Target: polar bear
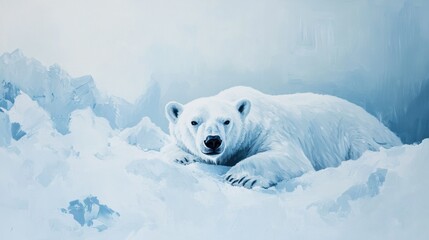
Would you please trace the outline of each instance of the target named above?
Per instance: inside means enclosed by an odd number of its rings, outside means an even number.
[[[185,105],[175,102],[169,102],[164,109],[169,122],[169,128],[173,143],[161,150],[179,163],[186,164],[197,162],[232,166],[224,176],[227,183],[235,186],[268,188],[282,181],[297,177],[307,172],[337,166],[343,161],[359,158],[365,150],[377,151],[381,147],[388,148],[401,144],[400,140],[387,128],[362,108],[347,101],[333,96],[307,93],[284,95],[267,95],[249,87],[233,87],[213,96],[194,100]]]

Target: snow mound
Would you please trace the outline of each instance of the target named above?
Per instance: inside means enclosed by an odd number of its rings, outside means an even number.
[[[365,239],[425,239],[429,232],[425,225],[429,210],[425,207],[429,199],[429,195],[426,190],[429,183],[427,176],[429,149],[429,140],[425,140],[419,145],[405,145],[378,152],[367,152],[357,160],[344,162],[338,167],[309,173],[271,188],[250,190],[225,184],[222,179],[228,167],[196,163],[186,166],[179,165],[157,151],[146,151],[129,143],[129,132],[112,130],[106,119],[95,116],[90,108],[76,111],[71,114],[70,133],[66,135],[57,134],[49,123],[40,125],[24,121],[27,117],[21,103],[31,104],[35,102],[24,96],[19,97],[10,111],[12,121],[20,123],[27,134],[18,141],[12,141],[8,147],[0,147],[0,213],[0,231],[5,239],[237,239]],[[158,128],[144,122],[141,132],[160,133]],[[41,116],[45,116],[46,112],[36,105],[33,109]]]
[[[143,150],[147,151],[148,150],[160,150],[168,141],[168,136],[157,126],[147,117],[144,117],[137,125],[131,128],[124,129],[121,134],[122,138],[127,140],[129,144],[137,146]]]
[[[75,111],[71,114],[70,125],[70,133],[64,136],[71,144],[73,148],[79,154],[83,154],[83,156],[97,154],[97,156],[102,156],[108,150],[109,144],[109,137],[113,131],[110,126],[107,120],[103,118],[95,116],[92,110],[88,108],[80,110]]]

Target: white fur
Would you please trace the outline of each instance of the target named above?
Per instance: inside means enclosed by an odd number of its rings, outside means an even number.
[[[250,188],[255,186],[270,187],[281,181],[297,177],[309,171],[338,166],[343,160],[356,159],[366,150],[377,151],[381,146],[387,148],[401,144],[399,139],[376,119],[361,108],[351,103],[336,97],[309,93],[285,95],[267,95],[248,87],[236,87],[220,92],[217,96],[197,99],[185,105],[177,103],[169,103],[166,107],[166,115],[170,122],[170,134],[175,140],[175,144],[165,147],[163,151],[173,155],[177,161],[185,164],[196,161],[233,166],[225,176],[226,180],[233,185],[239,185]],[[221,153],[217,155],[205,155],[203,141],[209,135],[219,135],[222,140]],[[226,120],[230,121],[229,125],[224,125]],[[198,122],[195,126],[190,123],[193,121]]]

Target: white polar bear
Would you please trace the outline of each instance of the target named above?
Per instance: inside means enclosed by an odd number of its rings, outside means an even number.
[[[161,150],[178,162],[186,164],[196,161],[222,165],[233,166],[225,175],[225,180],[231,184],[251,188],[256,186],[267,188],[285,180],[300,176],[305,172],[338,166],[342,161],[359,158],[365,150],[377,151],[381,146],[387,148],[401,144],[400,140],[374,117],[358,106],[337,97],[308,93],[285,95],[267,95],[248,87],[234,87],[221,92],[215,96],[197,99],[185,105],[170,101],[166,106],[166,115],[169,121],[170,134],[175,142]]]

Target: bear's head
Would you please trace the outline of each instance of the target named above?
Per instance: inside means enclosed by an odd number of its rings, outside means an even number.
[[[243,141],[244,136],[242,135],[244,122],[251,108],[251,102],[246,99],[242,99],[236,102],[223,101],[212,97],[210,98],[203,98],[197,99],[185,105],[175,102],[170,102],[165,106],[166,115],[169,121],[170,135],[176,139],[178,146],[204,161],[216,164],[224,164],[236,150],[237,146]]]

